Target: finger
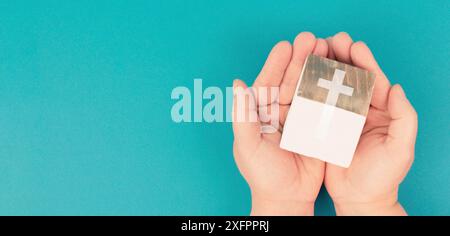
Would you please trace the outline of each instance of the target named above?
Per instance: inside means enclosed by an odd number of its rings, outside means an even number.
[[[282,127],[284,126],[288,113],[289,109],[290,109],[290,105],[281,105],[279,108],[279,112],[280,116],[279,117],[280,121],[279,121]]]
[[[285,75],[281,83],[280,88],[280,95],[279,100],[280,104],[290,104],[292,100],[299,77],[304,63],[309,54],[313,52],[316,42],[315,36],[309,32],[303,32],[298,35],[294,41],[292,58],[286,70]]]
[[[386,140],[387,143],[394,144],[405,144],[413,147],[415,143],[416,138],[418,121],[417,120],[417,114],[415,110],[405,95],[404,91],[400,85],[394,85],[391,89],[389,94],[388,109],[389,114],[392,119],[388,129],[388,137]]]
[[[350,36],[345,32],[341,32],[332,37],[332,45],[335,56],[337,60],[344,63],[350,64],[352,63],[350,53],[350,49],[353,42]]]
[[[335,54],[333,48],[332,41],[332,37],[328,37],[326,40],[328,45],[328,53],[327,57],[330,59],[334,60],[336,59]]]
[[[257,109],[254,97],[243,81],[239,80],[235,80],[233,83],[233,89],[234,93],[233,102],[233,129],[235,141],[241,144],[250,150],[255,147],[259,142],[261,137],[260,132],[260,124],[258,118]]]
[[[292,47],[290,43],[286,41],[283,41],[276,44],[271,51],[260,73],[257,77],[252,87],[258,87],[262,86],[267,87],[279,87],[286,69],[291,59],[292,51]]]
[[[323,39],[319,38],[316,40],[316,44],[313,51],[313,54],[316,55],[324,57],[327,57],[329,49],[329,47],[327,41]],[[283,105],[279,107],[280,121],[281,126],[284,126],[285,121],[287,117],[288,112],[290,107],[290,105]]]
[[[319,56],[323,57],[327,57],[328,51],[328,46],[327,42],[323,39],[320,38],[316,40],[316,44],[314,50],[313,49],[313,54]]]
[[[290,61],[292,53],[292,47],[290,43],[286,41],[283,41],[276,44],[270,53],[260,73],[257,77],[253,85],[252,89],[253,89],[256,101],[259,106],[265,106],[273,103],[277,101],[279,89],[274,90],[270,88],[279,88],[281,82],[284,75],[286,69]]]
[[[363,129],[362,134],[366,133],[368,131],[373,131],[375,127],[379,129],[376,129],[383,134],[387,134],[387,128],[390,123],[390,117],[385,110],[381,110],[371,106],[368,111],[367,116],[366,122]]]
[[[351,47],[351,56],[353,64],[356,66],[369,71],[375,74],[375,81],[371,103],[371,105],[379,109],[386,110],[387,104],[390,88],[390,83],[376,61],[371,51],[364,42],[355,42]]]
[[[280,107],[278,103],[274,103],[266,106],[258,106],[258,116],[261,128],[260,127],[261,133],[261,135],[267,134],[271,134],[277,131],[280,131],[281,127],[280,126],[280,118],[281,116],[280,111]]]

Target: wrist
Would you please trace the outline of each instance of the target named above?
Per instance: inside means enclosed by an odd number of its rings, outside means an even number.
[[[252,204],[251,215],[254,216],[314,216],[314,202],[310,202],[287,200],[276,200],[266,199],[258,197],[252,197]]]
[[[352,216],[356,215],[367,216],[403,216],[407,215],[407,214],[399,202],[397,200],[393,201],[385,201],[363,202],[358,202],[334,203],[335,208],[337,216]]]

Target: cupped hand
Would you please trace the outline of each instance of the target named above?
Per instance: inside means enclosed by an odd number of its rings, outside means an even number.
[[[417,128],[417,114],[405,95],[403,89],[398,85],[391,86],[388,80],[365,43],[361,42],[353,43],[349,35],[345,33],[340,33],[328,39],[329,50],[328,57],[345,63],[354,65],[372,72],[376,75],[372,100],[366,122],[352,162],[349,168],[343,168],[327,163],[325,177],[325,186],[333,200],[338,215],[405,215],[406,213],[398,201],[398,192],[399,186],[409,170],[414,158],[414,150]]]
[[[233,147],[235,160],[240,171],[250,186],[252,197],[252,215],[312,215],[314,211],[314,204],[324,179],[325,164],[321,161],[302,156],[282,149],[280,147],[281,132],[267,133],[261,133],[262,121],[240,120],[238,122],[234,113],[233,129],[234,135],[234,143]],[[275,45],[268,57],[265,64],[252,87],[256,91],[262,88],[279,87],[279,96],[266,103],[262,103],[253,96],[244,105],[247,119],[251,115],[259,117],[259,109],[266,106],[269,111],[271,106],[279,106],[279,116],[277,120],[282,128],[305,60],[310,53],[326,57],[328,53],[328,45],[324,39],[316,39],[314,35],[305,31],[296,37],[293,46],[288,42],[283,41]],[[235,80],[233,86],[236,92],[237,88],[248,88],[243,81]],[[237,101],[235,96],[234,103],[235,110]]]

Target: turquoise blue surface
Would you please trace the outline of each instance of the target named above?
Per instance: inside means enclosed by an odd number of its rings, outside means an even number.
[[[249,189],[235,166],[232,155],[232,136],[230,123],[172,123],[170,110],[175,101],[170,98],[173,88],[180,85],[193,88],[193,78],[203,78],[203,86],[229,87],[236,76],[250,83],[256,76],[272,46],[279,40],[292,40],[301,31],[311,31],[322,38],[340,31],[348,31],[355,40],[364,40],[373,50],[385,72],[393,83],[401,83],[418,111],[420,122],[415,162],[400,190],[400,200],[411,215],[450,215],[450,160],[449,37],[450,1],[206,1],[0,1],[0,214],[16,215],[246,215],[250,209]],[[334,210],[326,191],[322,191],[317,202],[316,213],[322,215],[334,215]]]

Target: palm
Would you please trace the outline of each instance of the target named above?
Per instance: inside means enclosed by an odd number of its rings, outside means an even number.
[[[384,195],[395,190],[398,182],[399,177],[387,173],[398,173],[398,171],[393,169],[396,165],[392,161],[393,159],[390,154],[388,145],[386,145],[386,140],[388,133],[388,127],[391,119],[388,116],[386,111],[382,111],[372,107],[369,112],[366,125],[365,126],[353,160],[351,166],[345,171],[346,175],[332,175],[327,178],[327,183],[328,191],[332,194],[334,199],[344,198],[349,195],[369,201],[373,200],[368,197],[373,198]],[[327,168],[329,173],[333,173],[338,172],[340,168],[335,166],[329,165]]]
[[[263,196],[271,197],[269,199],[286,200],[292,200],[309,202],[313,202],[316,198],[322,184],[324,172],[323,164],[319,161],[303,157],[291,152],[284,150],[279,147],[281,135],[280,131],[272,134],[263,134],[260,142],[251,155],[243,158],[250,161],[244,164],[238,162],[238,166],[246,169],[240,171],[253,189]],[[239,156],[239,153],[234,154]]]

